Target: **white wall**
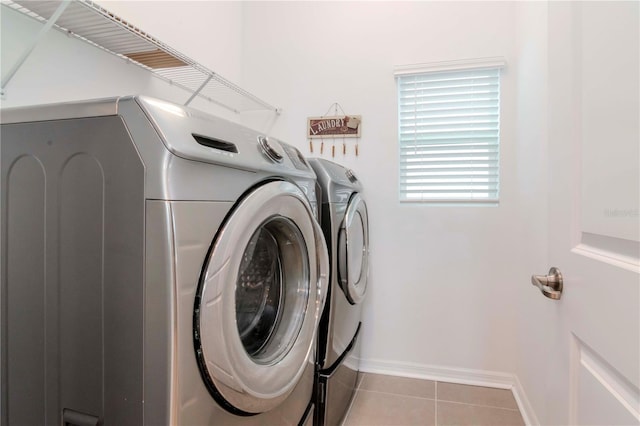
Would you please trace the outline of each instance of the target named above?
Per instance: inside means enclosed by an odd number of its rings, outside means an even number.
[[[371,280],[365,315],[363,356],[366,368],[421,375],[434,366],[515,373],[517,289],[530,285],[523,260],[533,254],[527,240],[530,217],[523,201],[536,190],[520,191],[538,171],[534,164],[526,166],[533,139],[520,140],[516,131],[518,101],[516,28],[517,8],[514,3],[464,2],[320,2],[249,3],[245,5],[243,83],[259,95],[285,108],[272,133],[299,147],[306,154],[310,153],[305,135],[306,117],[323,115],[331,103],[338,101],[347,113],[363,115],[363,134],[360,144],[360,156],[355,159],[351,146],[349,156],[338,155],[334,160],[355,169],[365,186],[370,215],[371,241]],[[509,63],[502,78],[501,201],[499,207],[441,207],[398,203],[398,168],[396,88],[392,70],[396,65],[504,55]]]

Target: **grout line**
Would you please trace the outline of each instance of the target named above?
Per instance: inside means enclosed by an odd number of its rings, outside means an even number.
[[[438,382],[436,381],[434,382],[435,386],[435,392],[434,396],[435,400],[434,407],[434,416],[435,414],[434,425],[437,426],[438,424]]]
[[[450,403],[454,404],[467,405],[478,407],[490,408],[508,411],[512,411],[519,412],[521,411],[517,408],[511,408],[480,404],[474,403],[464,402],[454,401],[442,400],[438,400],[438,402]]]
[[[345,426],[348,418],[355,403],[358,396],[363,390],[360,389],[363,382],[365,378],[364,373],[360,372],[357,380],[357,384],[355,389],[348,407],[342,419],[341,426]]]
[[[352,398],[348,407],[344,415],[341,423],[340,424],[341,426],[345,426],[347,423],[347,419],[348,421],[353,406],[354,406],[356,399],[358,396],[360,391],[356,390],[352,397]]]
[[[417,396],[413,395],[401,394],[390,392],[381,391],[375,390],[371,390],[361,389],[357,391],[359,392],[372,393],[388,395],[392,395],[405,398],[410,398],[424,400],[435,401],[435,399],[433,398]]]
[[[485,407],[502,409],[506,410],[515,411],[520,411],[517,405],[517,400],[516,403],[516,408],[505,407],[501,406],[489,405],[470,402],[457,401],[451,400],[442,399],[438,398],[437,391],[438,387],[438,381],[436,381],[436,401],[448,402],[455,403],[470,405],[481,407]],[[476,385],[460,385],[463,386],[474,386]],[[485,386],[475,386],[477,387],[483,387]],[[487,388],[490,389],[492,388]]]

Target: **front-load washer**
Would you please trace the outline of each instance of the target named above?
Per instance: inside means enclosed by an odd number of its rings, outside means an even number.
[[[338,425],[348,409],[356,387],[359,369],[362,306],[367,290],[369,245],[368,216],[360,182],[352,171],[331,161],[315,158],[308,160],[317,175],[321,193],[321,221],[330,257],[330,284],[326,303],[319,327],[316,387],[316,425]]]
[[[327,288],[329,263],[322,231],[316,220],[315,174],[297,149],[238,125],[192,109],[146,97],[123,98],[2,110],[1,136],[1,280],[0,423],[27,425],[63,424],[68,425],[294,425],[312,422],[316,331]]]

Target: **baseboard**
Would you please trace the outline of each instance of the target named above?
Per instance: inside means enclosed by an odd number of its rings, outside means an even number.
[[[512,389],[514,385],[514,376],[510,374],[483,370],[477,370],[412,363],[365,359],[361,359],[360,364],[360,370],[366,372],[432,380],[446,382],[489,387],[507,389]]]
[[[515,382],[512,391],[524,420],[526,425],[541,425],[530,402],[517,376],[514,375]]]
[[[507,373],[483,370],[479,370],[401,362],[370,359],[360,359],[360,370],[364,372],[430,380],[452,383],[507,389],[512,391],[526,425],[540,425],[523,388],[516,375]]]

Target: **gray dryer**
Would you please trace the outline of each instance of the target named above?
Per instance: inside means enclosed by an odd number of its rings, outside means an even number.
[[[359,370],[362,306],[367,290],[369,245],[368,216],[360,182],[351,170],[328,160],[313,158],[308,160],[316,173],[321,193],[321,221],[329,252],[331,269],[329,291],[319,328],[316,386],[316,425],[337,426],[345,415],[355,391]]]
[[[103,100],[2,110],[1,135],[1,282],[0,423],[8,425],[92,425],[247,425],[270,424],[292,425],[308,421],[313,415],[312,397],[317,325],[325,296],[329,262],[321,230],[316,220],[315,174],[297,149],[233,123],[184,107],[148,97],[126,97]]]

